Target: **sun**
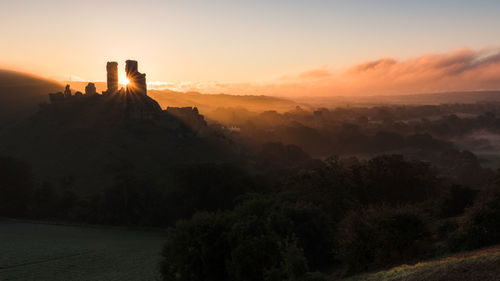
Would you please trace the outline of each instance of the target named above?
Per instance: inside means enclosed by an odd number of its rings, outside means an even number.
[[[120,84],[124,86],[127,86],[128,85],[130,81],[129,80],[125,75],[121,75],[119,81]]]

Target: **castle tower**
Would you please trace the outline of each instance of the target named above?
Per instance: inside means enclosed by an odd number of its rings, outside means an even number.
[[[134,94],[143,95],[147,95],[147,93],[146,74],[145,74],[138,72],[138,65],[137,61],[131,60],[127,60],[126,62],[126,66],[125,70],[127,78],[129,82],[127,86],[127,93]]]
[[[117,92],[118,90],[118,63],[116,62],[108,62],[106,66],[107,74],[107,94],[113,94]]]
[[[127,60],[126,63],[126,67],[125,72],[126,70],[127,79],[128,77],[130,82],[131,81],[130,78],[134,76],[134,75],[138,73],[138,62],[133,60]]]

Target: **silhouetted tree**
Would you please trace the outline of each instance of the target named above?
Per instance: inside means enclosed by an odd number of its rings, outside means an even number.
[[[34,186],[30,169],[27,164],[12,158],[0,157],[0,216],[23,216],[26,214],[31,194],[33,190]]]

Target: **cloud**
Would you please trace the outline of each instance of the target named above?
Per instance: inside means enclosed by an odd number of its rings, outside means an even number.
[[[225,83],[221,82],[205,83],[186,82],[165,84],[170,88],[181,91],[196,91],[208,93],[244,94],[263,95],[294,96],[330,96],[353,95],[389,95],[455,91],[494,90],[500,89],[500,48],[488,48],[477,50],[464,48],[453,52],[438,54],[426,54],[418,57],[402,60],[387,57],[354,65],[344,71],[334,73],[326,67],[312,69],[293,75],[287,75],[266,83]]]
[[[383,59],[364,63],[353,67],[344,73],[336,83],[340,89],[354,94],[373,93],[387,94],[408,93],[455,91],[494,89],[500,89],[500,49],[485,49],[477,51],[465,48],[448,54],[427,54],[419,57],[401,61],[390,59]],[[332,90],[336,88],[332,85]]]
[[[325,69],[324,68],[322,69],[318,69],[306,71],[298,75],[298,78],[301,79],[311,79],[326,78],[331,76],[331,73]]]
[[[385,59],[381,59],[374,61],[367,62],[356,66],[349,72],[354,73],[360,73],[370,71],[376,69],[382,69],[380,68],[386,69],[395,64],[397,64],[397,61],[391,58],[383,58]]]

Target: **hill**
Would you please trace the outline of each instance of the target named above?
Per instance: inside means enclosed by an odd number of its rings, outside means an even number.
[[[147,92],[151,97],[158,101],[163,108],[170,106],[178,107],[191,106],[196,106],[200,111],[209,116],[215,110],[219,108],[244,108],[249,111],[259,112],[271,110],[275,110],[281,112],[292,110],[297,106],[297,103],[287,99],[275,97],[267,96],[246,95],[242,96],[223,94],[203,94],[195,92],[190,92],[184,93],[167,90],[151,90]]]
[[[171,176],[171,167],[185,163],[230,161],[232,155],[225,140],[213,133],[200,116],[197,124],[191,124],[161,109],[157,102],[146,96],[137,96],[130,99],[120,95],[98,96],[76,98],[47,105],[35,115],[12,128],[6,129],[0,136],[0,155],[13,157],[29,163],[38,181],[56,184],[66,182],[77,190],[101,189],[115,184],[117,179],[132,177],[142,179],[153,179],[157,182],[168,182]]]
[[[500,246],[455,255],[432,261],[422,262],[415,265],[405,265],[393,268],[389,270],[370,274],[364,274],[346,279],[343,281],[395,281],[399,280],[412,281],[469,281],[473,280],[490,281],[500,280]]]
[[[57,91],[63,90],[63,85],[53,80],[49,80],[24,73],[0,69],[0,128],[11,125],[36,112],[39,104],[48,101],[47,93]]]

